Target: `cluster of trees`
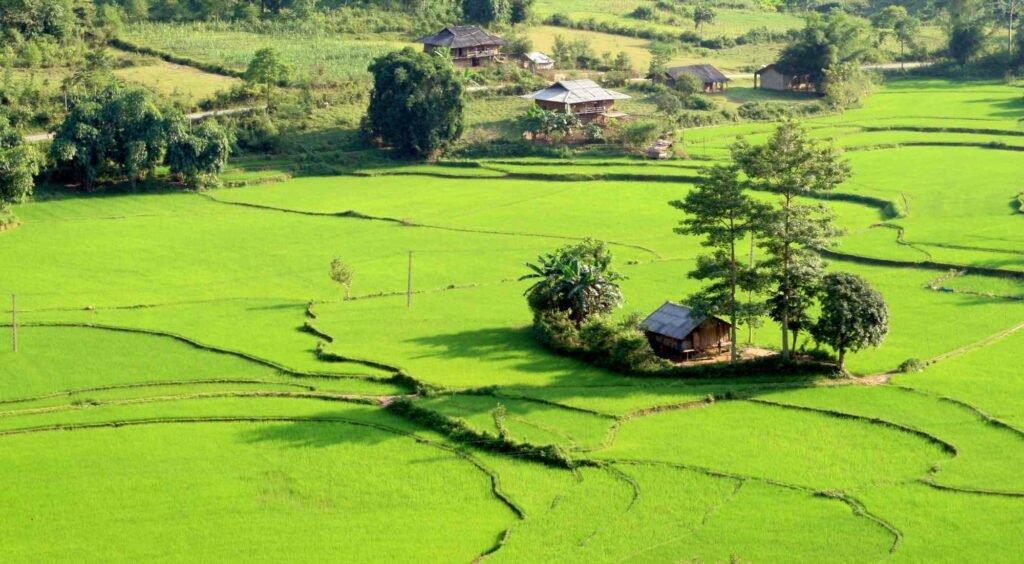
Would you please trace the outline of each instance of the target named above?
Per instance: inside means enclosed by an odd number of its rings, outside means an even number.
[[[705,2],[701,2],[692,6],[674,5],[663,2],[656,6],[646,5],[637,6],[628,16],[638,19],[648,21],[662,21],[669,24],[677,24],[681,23],[674,15],[684,16],[690,20],[698,34],[698,39],[703,40],[703,27],[714,23],[717,13],[713,6]],[[667,18],[660,17],[656,7],[673,14]]]
[[[588,239],[578,243],[567,245],[538,258],[536,263],[526,263],[530,272],[519,279],[534,282],[524,293],[534,317],[534,327],[538,337],[547,347],[562,353],[581,357],[623,373],[651,373],[667,369],[671,365],[656,356],[639,328],[640,316],[632,315],[621,321],[612,321],[610,314],[625,303],[619,283],[626,278],[612,268],[613,254],[604,242]]]
[[[812,14],[807,17],[805,26],[796,38],[784,48],[777,63],[780,70],[785,73],[800,76],[806,76],[818,92],[825,95],[825,101],[831,107],[841,109],[854,105],[875,87],[875,79],[860,68],[863,63],[875,57],[876,46],[870,39],[864,24],[839,11],[824,15]],[[898,26],[909,34],[910,24],[900,24],[894,12],[893,19],[877,20],[880,26]]]
[[[1015,42],[1024,45],[1024,32],[1019,24],[1020,15],[1024,10],[1024,0],[946,0],[945,9],[948,16],[948,41],[947,50],[950,57],[962,64],[969,63],[984,54],[987,39],[990,34],[995,35],[1000,27],[1005,30],[1005,54],[1010,62],[1016,57],[1019,63],[1024,60],[1019,52],[1015,53]]]
[[[462,0],[461,4],[464,20],[486,25],[509,24],[515,24],[529,21],[534,0]]]
[[[17,128],[13,127],[5,116],[0,115],[0,213],[8,212],[10,206],[24,201],[32,194],[34,183],[34,176],[38,174],[41,163],[41,158],[36,149],[25,142],[21,133]],[[0,223],[4,218],[0,216]]]
[[[461,137],[464,127],[464,86],[459,74],[448,59],[408,48],[378,58],[368,67],[375,81],[367,113],[363,120],[362,129],[373,141],[395,148],[407,154],[419,156],[430,156],[443,152]]]
[[[58,175],[80,183],[87,189],[92,189],[102,180],[128,180],[134,184],[152,175],[159,165],[166,164],[172,173],[192,188],[211,184],[225,167],[232,143],[231,134],[213,120],[194,126],[187,117],[173,110],[161,110],[146,91],[111,85],[97,92],[74,100],[66,118],[57,131],[50,152],[51,160]]]
[[[608,71],[633,72],[632,62],[628,54],[624,51],[620,51],[616,54],[607,51],[598,56],[589,39],[582,36],[568,39],[560,34],[556,34],[554,40],[552,48],[552,55],[562,68],[592,69]]]
[[[780,126],[766,144],[755,146],[741,140],[732,147],[732,163],[710,168],[704,181],[684,199],[672,204],[688,214],[676,232],[699,236],[710,252],[698,257],[696,269],[689,276],[709,283],[705,288],[688,299],[696,310],[730,319],[733,326],[733,343],[737,342],[735,329],[741,324],[756,326],[766,314],[782,326],[782,355],[789,359],[800,332],[810,331],[817,342],[832,346],[838,352],[841,369],[847,352],[880,345],[886,335],[888,315],[883,298],[862,279],[843,273],[825,274],[824,264],[816,250],[828,246],[837,232],[827,206],[802,203],[802,199],[829,192],[849,176],[849,169],[832,146],[815,143],[798,123],[787,122]],[[752,197],[751,189],[776,195],[774,206]],[[750,239],[750,260],[742,260],[741,244]],[[811,312],[817,298],[822,312],[816,323],[811,318]],[[753,259],[754,243],[763,250],[765,258],[757,263]],[[764,301],[753,296],[768,296]]]

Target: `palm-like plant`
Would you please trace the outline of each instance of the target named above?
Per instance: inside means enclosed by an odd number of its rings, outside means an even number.
[[[536,264],[528,263],[527,267],[533,272],[523,276],[519,280],[537,280],[525,292],[531,307],[537,313],[554,310],[568,312],[570,319],[578,325],[593,315],[603,315],[622,305],[623,297],[618,283],[625,277],[611,269],[612,256],[603,242],[587,240],[581,243],[564,247],[555,252],[539,257]]]

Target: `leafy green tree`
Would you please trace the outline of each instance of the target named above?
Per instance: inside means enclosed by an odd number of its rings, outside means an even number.
[[[1006,19],[1007,41],[1006,49],[1008,57],[1013,57],[1014,31],[1014,22],[1020,18],[1020,14],[1024,9],[1024,0],[998,0],[997,4],[997,8]]]
[[[535,135],[547,137],[554,135],[568,136],[582,127],[579,119],[574,113],[548,110],[532,104],[523,120],[524,130]]]
[[[243,79],[249,84],[262,88],[268,113],[273,110],[273,90],[276,85],[287,82],[291,72],[290,67],[282,60],[278,51],[272,47],[267,47],[256,52],[249,64]]]
[[[83,98],[74,104],[56,133],[51,149],[52,161],[83,184],[86,189],[92,189],[103,174],[128,178],[133,183],[143,178],[162,162],[167,143],[167,127],[160,111],[145,91],[115,87],[110,87],[100,92]]]
[[[712,315],[728,317],[732,325],[732,340],[731,363],[737,360],[737,325],[749,315],[737,297],[739,290],[760,289],[760,277],[755,269],[742,263],[737,254],[737,247],[743,239],[755,231],[769,207],[752,199],[745,192],[737,167],[719,165],[708,170],[704,179],[681,201],[674,201],[670,204],[688,214],[675,231],[680,234],[701,236],[702,246],[707,247],[712,253],[698,256],[696,269],[689,273],[689,277],[711,283],[689,299],[698,311]]]
[[[486,25],[507,23],[510,20],[512,7],[509,0],[462,0],[462,4],[463,14],[466,20],[476,23]],[[521,5],[519,15],[523,14]]]
[[[519,280],[536,280],[525,292],[531,308],[538,319],[546,312],[567,312],[570,319],[578,326],[590,317],[605,315],[623,303],[623,297],[618,282],[625,278],[611,269],[612,255],[604,242],[588,239],[579,243],[565,246],[552,253],[539,257],[536,264],[528,263],[527,267],[533,272],[523,276]]]
[[[878,347],[883,343],[888,331],[888,310],[883,296],[861,277],[845,273],[830,273],[824,277],[821,296],[821,314],[817,322],[812,328],[812,333],[817,341],[830,346],[837,351],[839,369],[845,372],[845,359],[847,352],[855,352],[870,346]]]
[[[648,72],[648,77],[653,78],[661,77],[667,69],[668,64],[675,52],[675,47],[670,44],[658,42],[651,44],[649,48],[651,56]]]
[[[374,85],[364,126],[373,137],[406,153],[418,155],[429,155],[444,151],[460,138],[464,125],[464,91],[462,83],[452,66],[437,58],[409,48],[379,57],[369,68],[374,77]]]
[[[977,57],[984,50],[985,36],[984,26],[978,22],[955,23],[950,32],[947,48],[949,56],[963,66]]]
[[[898,5],[890,5],[875,13],[871,18],[871,24],[878,32],[878,44],[882,43],[889,34],[893,33],[896,23],[904,19],[910,17],[906,7]]]
[[[513,24],[524,23],[530,19],[534,0],[510,0],[509,7],[509,22]]]
[[[870,46],[864,35],[864,28],[859,22],[841,13],[832,13],[825,16],[814,14],[808,16],[805,25],[795,40],[786,46],[780,55],[777,65],[784,73],[796,75],[807,75],[816,86],[822,87],[825,77],[825,69],[841,63],[861,63],[870,51]]]
[[[677,92],[684,97],[696,94],[702,92],[704,88],[704,83],[697,76],[692,73],[682,73],[673,80],[671,87]]]
[[[233,141],[229,132],[213,120],[207,120],[194,127],[185,116],[179,116],[171,121],[167,152],[165,160],[172,174],[179,176],[188,187],[201,188],[217,184],[217,178],[223,171],[227,163]]]
[[[117,61],[107,49],[101,47],[86,54],[83,63],[75,68],[73,72],[61,82],[62,87],[65,109],[69,109],[71,94],[76,91],[82,91],[87,94],[92,94],[111,86],[115,81],[113,70]]]
[[[330,272],[330,276],[332,280],[340,285],[344,288],[345,296],[346,301],[350,300],[350,293],[355,274],[355,269],[343,261],[340,257],[336,257],[331,261]]]
[[[38,174],[41,160],[35,148],[24,142],[22,135],[16,128],[12,127],[6,116],[0,115],[0,211],[7,210],[10,205],[24,202],[32,193],[34,184],[33,177]]]
[[[901,69],[904,69],[905,53],[906,46],[913,46],[916,42],[920,27],[920,20],[912,16],[907,17],[897,20],[894,25],[894,35],[900,46],[900,53]]]
[[[611,64],[611,69],[618,71],[632,71],[632,62],[628,54],[624,51],[619,51],[616,55]]]
[[[834,65],[825,70],[825,79],[821,89],[827,104],[833,109],[843,109],[855,106],[875,88],[875,81],[872,75],[860,69],[859,65],[851,62],[847,62]]]
[[[783,356],[790,357],[789,318],[799,315],[800,296],[819,279],[824,266],[815,249],[827,246],[836,233],[828,207],[798,203],[797,199],[816,193],[829,192],[850,176],[850,169],[831,145],[822,145],[810,138],[805,128],[795,121],[787,121],[778,127],[765,145],[752,146],[743,139],[732,147],[732,159],[747,176],[750,187],[778,195],[778,205],[766,218],[758,234],[759,245],[768,255],[762,266],[770,273],[774,288],[772,298],[779,301]]]
[[[712,6],[702,3],[694,6],[693,11],[692,18],[695,27],[698,31],[699,39],[703,40],[703,30],[705,25],[713,24],[717,14],[716,13]]]
[[[22,37],[29,40],[44,36],[48,36],[60,40],[72,37],[82,25],[76,13],[75,3],[71,0],[0,0],[0,29],[4,30],[15,31]]]

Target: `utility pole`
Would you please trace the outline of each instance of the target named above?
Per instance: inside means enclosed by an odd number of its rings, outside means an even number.
[[[410,250],[408,254],[408,264],[407,299],[407,308],[411,308],[412,304],[413,282],[413,251]]]
[[[18,353],[18,336],[17,317],[17,313],[16,294],[12,294],[12,326],[13,348],[13,352]]]

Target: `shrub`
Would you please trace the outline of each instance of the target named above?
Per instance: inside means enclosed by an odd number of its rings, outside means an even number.
[[[279,129],[276,123],[264,112],[255,112],[240,117],[234,122],[233,133],[237,148],[242,151],[263,152],[272,152],[276,150],[280,143]]]
[[[641,20],[652,21],[656,19],[656,11],[650,6],[642,5],[635,8],[632,12],[628,14],[628,17]]]
[[[792,116],[793,112],[791,106],[783,103],[775,102],[769,102],[756,101],[752,102],[747,102],[738,107],[738,114],[745,119],[759,121],[775,121]]]
[[[626,86],[629,82],[630,76],[629,72],[625,71],[614,70],[605,73],[601,79],[601,83],[605,86],[610,87],[621,87]]]
[[[661,123],[651,120],[635,121],[626,123],[619,131],[619,140],[624,146],[635,149],[643,148],[648,146],[656,140],[661,134]]]
[[[681,102],[685,108],[693,110],[705,111],[714,110],[717,106],[717,102],[709,97],[698,95],[689,95]]]
[[[687,96],[699,93],[703,90],[704,86],[703,82],[695,75],[691,73],[683,73],[673,80],[672,84],[672,88],[677,92],[684,96]]]
[[[569,312],[563,311],[550,310],[535,314],[534,331],[539,341],[546,347],[552,350],[562,352],[571,352],[580,350],[582,346],[578,331],[574,323],[569,317]]]
[[[916,358],[909,358],[899,365],[897,371],[901,373],[915,373],[922,372],[927,366],[928,364]]]

